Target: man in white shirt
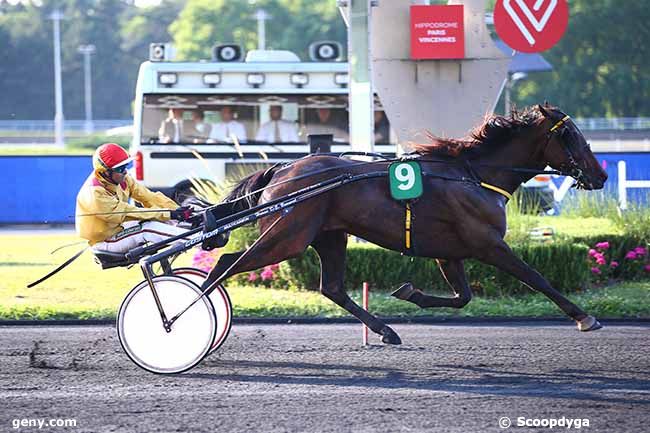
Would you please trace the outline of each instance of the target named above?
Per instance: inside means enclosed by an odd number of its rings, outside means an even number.
[[[341,129],[336,123],[332,117],[332,110],[329,108],[320,108],[316,110],[317,122],[311,122],[306,125],[306,135],[321,134],[332,134],[335,141],[341,141],[345,142],[349,140],[347,132]]]
[[[234,114],[231,106],[223,106],[220,111],[221,122],[213,124],[211,130],[209,137],[208,142],[227,142],[232,143],[233,141],[232,136],[234,135],[239,142],[246,142],[247,139],[246,132],[244,125],[234,119]]]
[[[183,120],[183,110],[178,108],[170,108],[169,111],[168,118],[162,122],[158,133],[160,142],[165,143],[179,143],[183,141],[187,141],[187,136],[189,132],[191,134],[193,128],[191,122]]]
[[[271,120],[261,125],[257,133],[256,138],[257,141],[265,141],[270,143],[287,142],[299,142],[296,123],[290,121],[282,120],[282,106],[278,105],[273,105],[269,107],[269,112]]]
[[[209,135],[211,130],[211,124],[205,122],[204,117],[204,113],[202,109],[192,110],[192,126],[193,130],[189,134],[195,143],[205,142]]]

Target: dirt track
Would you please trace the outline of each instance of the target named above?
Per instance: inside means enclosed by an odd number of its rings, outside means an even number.
[[[509,431],[567,431],[566,427],[540,429],[516,427],[517,417],[589,419],[588,432],[647,432],[650,421],[650,327],[610,326],[596,333],[580,334],[567,322],[567,326],[494,326],[393,325],[405,343],[399,347],[384,347],[371,335],[372,347],[361,348],[360,325],[236,325],[224,347],[188,373],[173,377],[156,376],[139,369],[123,354],[112,327],[0,327],[0,431],[38,431],[34,428],[12,429],[12,419],[55,418],[75,418],[78,426],[67,431],[217,431],[404,432],[426,431],[479,432],[502,431],[498,426],[499,417],[509,416],[513,424]],[[63,431],[44,427],[41,431]]]

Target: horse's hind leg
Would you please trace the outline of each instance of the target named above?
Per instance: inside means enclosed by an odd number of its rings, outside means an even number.
[[[322,294],[353,315],[366,325],[374,332],[382,336],[382,342],[389,344],[402,344],[399,336],[388,326],[382,321],[363,309],[348,296],[344,289],[344,277],[346,257],[347,234],[341,230],[334,232],[322,232],[311,244],[319,255],[321,266],[321,280],[320,289]]]
[[[446,260],[438,259],[437,261],[441,272],[446,281],[454,292],[456,296],[452,298],[440,297],[425,294],[421,291],[413,287],[412,283],[409,282],[402,285],[394,292],[391,295],[399,299],[406,300],[415,304],[422,308],[446,307],[457,308],[463,308],[471,299],[472,294],[466,276],[462,260]]]

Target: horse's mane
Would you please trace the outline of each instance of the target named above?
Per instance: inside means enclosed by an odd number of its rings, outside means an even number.
[[[540,123],[544,118],[543,114],[535,107],[529,107],[520,111],[514,109],[509,116],[495,115],[487,115],[482,123],[471,131],[469,136],[460,139],[439,137],[429,132],[425,133],[430,143],[416,143],[412,145],[414,151],[422,155],[438,155],[458,157],[462,154],[468,156],[488,153],[510,141],[515,134]]]

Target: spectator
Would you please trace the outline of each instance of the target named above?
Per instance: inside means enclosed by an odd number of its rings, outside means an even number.
[[[319,134],[332,134],[335,140],[342,141],[348,141],[348,136],[347,131],[339,127],[332,118],[332,110],[328,108],[320,108],[316,110],[317,119],[317,123],[309,123],[306,128],[306,135]]]
[[[269,109],[269,113],[271,120],[261,125],[257,133],[256,138],[257,141],[265,141],[270,143],[287,142],[299,142],[296,124],[282,119],[282,106],[278,105],[272,105]]]
[[[238,121],[234,119],[234,113],[231,106],[223,106],[220,111],[221,121],[212,125],[211,131],[208,142],[233,142],[232,135],[236,136],[237,140],[240,142],[246,142],[247,139],[246,132],[244,125]]]
[[[390,140],[390,129],[388,121],[385,116],[383,111],[376,110],[378,111],[374,111],[375,133],[375,142],[384,143],[388,143]]]
[[[179,143],[186,140],[186,131],[190,132],[190,136],[193,129],[190,121],[183,120],[183,110],[178,108],[170,108],[169,111],[168,118],[161,123],[158,134],[160,143]]]
[[[192,110],[192,130],[189,135],[191,135],[194,142],[204,142],[209,136],[211,131],[212,125],[204,121],[204,113],[202,109]]]

